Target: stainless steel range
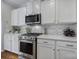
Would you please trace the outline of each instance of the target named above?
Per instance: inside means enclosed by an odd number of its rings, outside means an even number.
[[[25,34],[24,34],[20,36],[19,41],[19,47],[20,55],[26,57],[28,57],[30,59],[37,59],[37,40],[36,36],[29,35]]]

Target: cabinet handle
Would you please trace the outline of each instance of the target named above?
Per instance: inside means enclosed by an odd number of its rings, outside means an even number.
[[[65,46],[73,47],[73,45],[68,44]]]
[[[45,42],[43,43],[47,43],[49,42]]]

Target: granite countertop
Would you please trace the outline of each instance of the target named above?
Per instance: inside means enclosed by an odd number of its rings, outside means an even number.
[[[41,35],[36,38],[41,39],[46,39],[51,40],[62,41],[75,42],[77,42],[77,37],[68,37],[61,35]]]

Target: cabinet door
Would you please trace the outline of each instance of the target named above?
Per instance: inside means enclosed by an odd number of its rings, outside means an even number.
[[[36,1],[34,1],[33,4],[33,13],[35,14],[39,14],[40,12],[40,8],[41,8],[40,4],[40,0]]]
[[[12,35],[12,44],[11,42],[12,46],[12,52],[17,53],[18,55],[19,51],[19,46],[18,35]]]
[[[38,45],[37,50],[37,59],[55,59],[54,56],[55,58],[54,51],[53,49],[55,48],[45,46],[38,44],[37,47]]]
[[[32,15],[33,13],[33,8],[32,10],[33,6],[32,4],[34,4],[32,2],[28,2],[27,5],[26,10],[27,8],[27,12],[26,15],[29,16],[27,15]]]
[[[77,54],[76,49],[72,49],[68,48],[58,47],[56,53],[56,59],[77,59]]]
[[[4,49],[9,51],[13,50],[11,48],[11,36],[7,34],[5,34],[4,37]]]
[[[44,24],[55,23],[55,1],[53,0],[50,1],[46,0],[47,1],[42,1],[41,4],[41,11],[42,17],[41,15],[42,19],[42,21],[41,19],[43,25]]]
[[[18,10],[13,10],[11,13],[11,25],[15,26],[18,25]]]
[[[26,12],[26,8],[24,6],[23,8],[19,8],[18,11],[18,25],[21,26],[25,25],[25,20]]]
[[[56,0],[56,20],[60,23],[76,23],[76,3],[77,5],[76,0]]]

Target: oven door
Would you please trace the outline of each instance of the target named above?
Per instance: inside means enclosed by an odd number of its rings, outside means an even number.
[[[33,43],[30,41],[21,40],[20,43],[20,52],[25,53],[31,55],[33,55]]]

